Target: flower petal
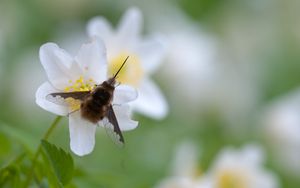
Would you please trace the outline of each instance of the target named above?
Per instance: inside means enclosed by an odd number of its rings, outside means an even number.
[[[79,51],[77,57],[76,55],[75,59],[79,65],[79,66],[83,71],[83,75],[88,79],[93,78],[97,84],[98,84],[102,83],[106,78],[107,68],[106,51],[103,42],[94,37],[90,42],[83,44]]]
[[[65,106],[58,105],[47,100],[46,101],[46,96],[51,93],[53,93],[59,91],[55,89],[49,82],[45,82],[39,87],[36,93],[36,102],[39,106],[47,111],[54,113],[58,115],[65,116],[69,113],[68,108]]]
[[[130,44],[137,39],[140,32],[141,32],[142,20],[142,15],[139,9],[135,8],[129,8],[123,16],[120,22],[118,29],[117,38],[120,43],[121,44],[128,45]]]
[[[138,54],[141,59],[142,64],[144,69],[147,73],[153,73],[158,68],[162,61],[163,56],[165,52],[165,48],[164,48],[162,40],[161,40],[157,38],[153,38],[143,41],[138,47],[138,49],[136,49]]]
[[[264,153],[262,148],[261,147],[261,146],[254,144],[249,144],[245,146],[244,147],[241,151],[241,155],[244,160],[248,163],[254,165],[258,165],[262,164],[265,159],[264,158]]]
[[[135,121],[130,118],[130,110],[129,105],[114,105],[113,108],[118,122],[119,126],[122,131],[126,131],[134,129],[138,126],[138,121]]]
[[[89,122],[88,121],[81,118],[80,111],[70,114],[69,119],[70,144],[71,150],[77,155],[81,156],[86,155],[92,152],[93,149],[95,144],[95,139],[96,125]]]
[[[68,85],[68,81],[73,79],[77,72],[73,72],[78,70],[79,69],[73,66],[77,66],[73,62],[73,58],[65,51],[57,46],[56,44],[52,43],[45,43],[47,44],[42,45],[39,52],[40,61],[44,68],[50,82],[55,88],[60,89],[64,89],[65,86]]]
[[[132,103],[135,110],[145,115],[147,115],[153,118],[157,119],[161,119],[163,118],[167,115],[168,111],[168,106],[164,97],[157,86],[151,80],[147,79],[145,79],[138,90],[139,95],[137,99]]]
[[[102,17],[99,16],[99,17],[92,18],[89,22],[87,26],[87,32],[90,37],[92,37],[96,36],[101,38],[105,42],[110,38],[112,33],[112,29],[110,23],[108,23],[106,19]]]
[[[138,97],[138,94],[136,89],[130,86],[126,85],[120,85],[115,88],[114,95],[113,104],[120,104],[127,103],[134,100]]]

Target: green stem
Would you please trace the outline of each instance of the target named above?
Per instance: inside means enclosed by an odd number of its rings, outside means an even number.
[[[30,187],[29,186],[29,185],[33,177],[34,171],[35,165],[36,167],[37,160],[41,152],[42,147],[41,142],[40,143],[36,152],[34,156],[33,160],[29,173],[27,177],[27,179],[24,185],[24,188]],[[57,116],[56,118],[51,125],[47,131],[44,135],[42,139],[43,140],[47,140],[62,118],[62,116]]]

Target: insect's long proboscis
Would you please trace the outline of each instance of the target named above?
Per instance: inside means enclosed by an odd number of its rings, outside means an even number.
[[[126,58],[119,69],[114,76],[113,78],[114,80],[119,73],[127,61],[129,57],[128,55]]]

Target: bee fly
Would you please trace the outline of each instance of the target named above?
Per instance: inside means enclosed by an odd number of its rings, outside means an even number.
[[[92,123],[97,124],[101,120],[103,120],[103,124],[107,132],[116,144],[120,145],[124,145],[124,138],[119,127],[112,105],[113,96],[116,82],[116,78],[119,73],[125,64],[129,56],[128,56],[118,70],[114,76],[105,81],[101,84],[97,85],[93,90],[88,91],[84,91],[64,92],[52,93],[46,96],[47,100],[60,105],[67,105],[69,104],[66,99],[70,98],[73,100],[80,100],[80,108],[70,113],[80,110],[81,117]]]

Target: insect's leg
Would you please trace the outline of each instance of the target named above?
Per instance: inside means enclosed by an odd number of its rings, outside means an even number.
[[[122,104],[112,104],[112,106],[122,106]]]
[[[121,84],[121,82],[117,82],[115,86],[116,87],[120,86]]]

